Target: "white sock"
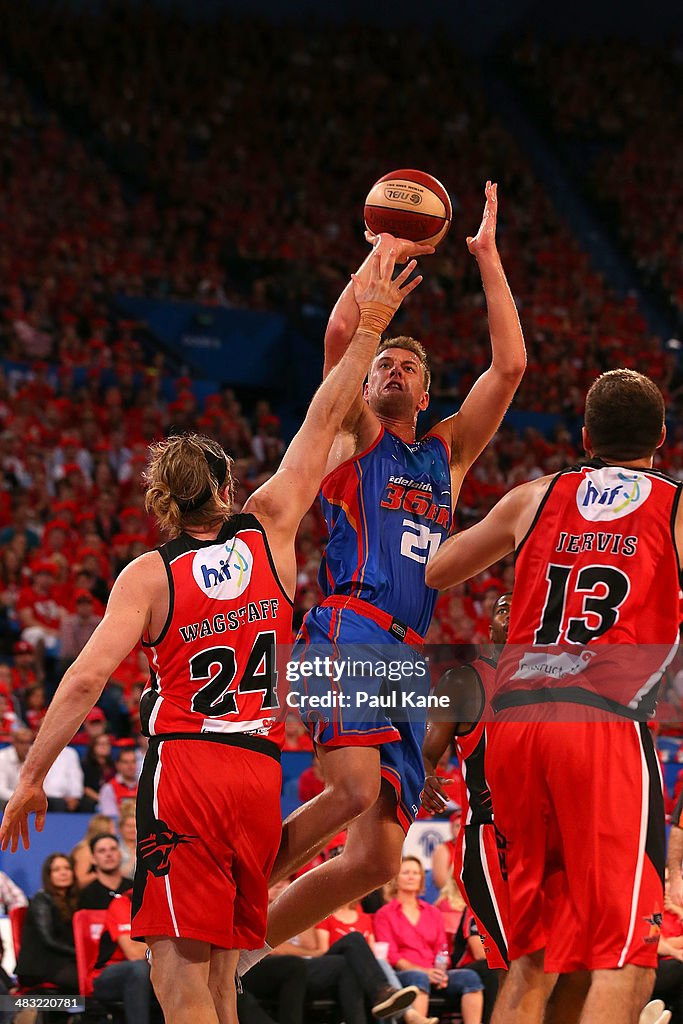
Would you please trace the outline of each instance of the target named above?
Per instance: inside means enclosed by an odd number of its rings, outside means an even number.
[[[242,977],[254,966],[271,953],[273,952],[273,948],[267,943],[261,949],[255,950],[242,950],[239,957],[237,969],[238,975]]]

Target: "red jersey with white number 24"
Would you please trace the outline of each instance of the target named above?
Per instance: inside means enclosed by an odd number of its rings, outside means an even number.
[[[142,642],[151,668],[151,682],[141,697],[141,721],[143,732],[151,736],[196,733],[250,734],[283,745],[284,729],[277,691],[276,645],[292,644],[292,604],[278,578],[263,527],[253,515],[241,514],[228,519],[214,540],[202,541],[183,533],[158,549],[166,565],[169,587],[169,612],[160,636]]]

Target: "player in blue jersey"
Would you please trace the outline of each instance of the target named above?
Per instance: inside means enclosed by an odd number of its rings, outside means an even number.
[[[468,250],[478,261],[487,302],[493,360],[478,379],[457,413],[437,424],[422,441],[416,441],[417,416],[428,407],[430,375],[424,348],[412,338],[394,338],[381,342],[365,385],[347,416],[333,446],[322,488],[322,506],[331,532],[320,574],[325,600],[307,614],[299,636],[300,654],[319,645],[369,645],[385,652],[391,647],[399,661],[418,665],[415,651],[429,627],[437,596],[423,578],[428,557],[451,530],[453,508],[465,473],[495,433],[522,377],[526,363],[522,329],[496,246],[497,186],[488,182],[482,223],[476,236],[467,239]],[[268,930],[268,943],[276,944],[316,922],[342,903],[371,891],[397,873],[405,832],[416,814],[424,778],[421,749],[425,720],[400,721],[386,709],[367,714],[359,724],[358,709],[334,708],[311,721],[326,785],[323,793],[296,811],[286,822],[273,879],[290,875],[348,823],[348,838],[342,854],[296,880],[272,906]],[[347,287],[331,314],[325,338],[325,376],[338,363],[358,323],[359,314],[352,287]],[[433,250],[384,235],[373,241],[380,252],[394,248],[399,260]],[[361,279],[368,271],[368,259],[356,275]]]

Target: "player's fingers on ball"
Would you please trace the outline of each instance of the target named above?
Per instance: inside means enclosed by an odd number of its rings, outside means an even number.
[[[391,280],[396,262],[396,248],[392,246],[386,255],[383,270],[382,277]]]

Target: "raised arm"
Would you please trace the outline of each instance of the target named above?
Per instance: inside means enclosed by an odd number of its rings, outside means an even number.
[[[333,308],[326,328],[324,344],[325,352],[323,380],[339,362],[347,349],[358,327],[360,314],[352,279],[347,285]],[[400,265],[410,258],[433,253],[435,247],[396,238],[386,232],[376,236],[366,233],[367,240],[373,244],[373,248],[359,268],[355,276],[365,287],[370,279],[373,254],[379,251],[383,257],[393,249],[395,262]]]
[[[514,550],[521,532],[520,524],[534,517],[527,514],[530,484],[522,484],[503,497],[482,521],[470,528],[445,540],[427,564],[425,578],[427,585],[440,590],[446,589],[471,578]]]
[[[289,538],[314,500],[323,478],[329,452],[351,404],[358,394],[378,345],[379,338],[403,300],[422,280],[421,276],[407,282],[416,265],[412,260],[393,281],[395,254],[376,250],[371,257],[370,276],[366,284],[355,274],[352,279],[355,298],[360,310],[360,319],[351,343],[341,360],[325,380],[314,396],[303,424],[288,448],[277,472],[245,503],[245,510],[257,514],[268,529]]]
[[[475,460],[496,432],[522,378],[526,365],[526,354],[522,331],[515,303],[508,284],[496,244],[497,203],[497,185],[487,181],[485,207],[482,221],[476,236],[467,238],[468,249],[478,262],[487,305],[492,354],[490,366],[477,380],[457,413],[438,424],[432,431],[446,440],[451,452],[451,465],[463,475]]]
[[[0,830],[0,846],[4,851],[10,844],[12,852],[16,850],[20,835],[25,849],[29,848],[28,815],[35,812],[37,830],[41,831],[44,824],[47,802],[42,787],[46,774],[60,752],[71,740],[88,712],[94,705],[111,674],[141,638],[148,625],[155,588],[166,586],[165,570],[159,554],[148,552],[123,570],[114,584],[104,616],[81,653],[65,674],[51,702],[37,737],[29,752],[21,772],[17,789],[7,805]]]

